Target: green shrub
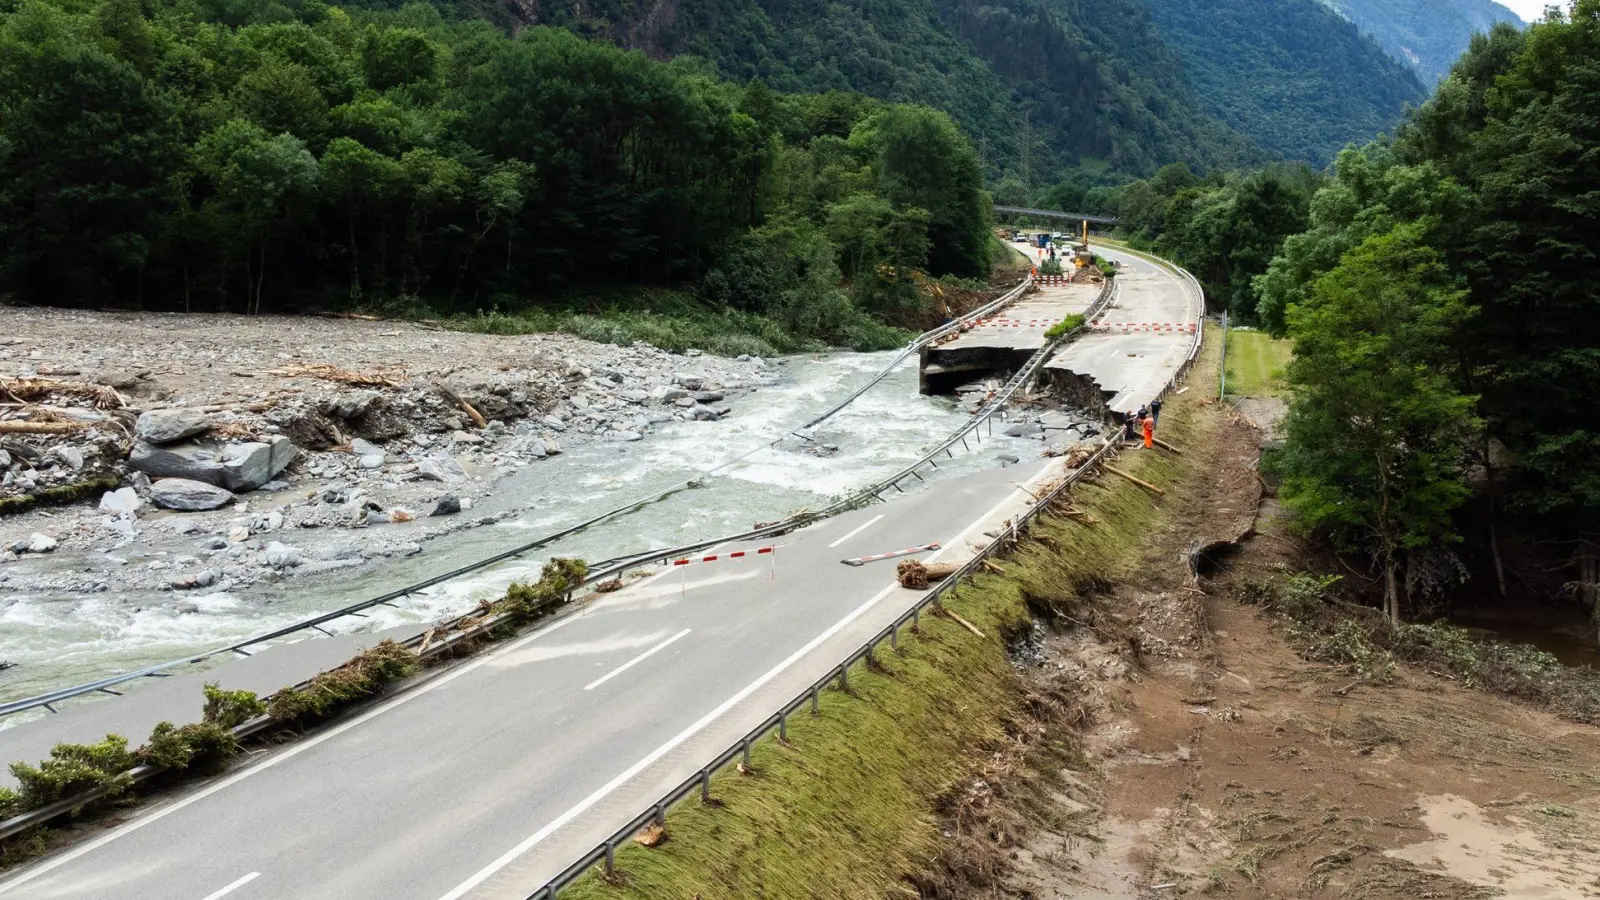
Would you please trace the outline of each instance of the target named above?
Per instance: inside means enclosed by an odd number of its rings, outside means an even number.
[[[129,751],[127,738],[109,733],[103,741],[95,744],[57,744],[50,752],[50,757],[40,762],[37,767],[19,762],[10,764],[10,771],[19,783],[18,800],[12,801],[24,810],[38,809],[94,789],[106,788],[108,797],[115,797],[133,784],[127,773],[135,764],[134,754]]]
[[[0,787],[0,819],[9,818],[22,812],[21,796],[14,790],[4,787]]]
[[[1046,331],[1045,336],[1047,340],[1054,341],[1083,326],[1087,318],[1082,314],[1070,314],[1061,321]]]
[[[202,718],[203,722],[231,730],[249,720],[265,714],[267,705],[253,692],[242,690],[223,690],[215,681],[204,684],[205,703]]]
[[[175,726],[170,722],[162,721],[154,728],[147,743],[135,753],[141,763],[158,766],[177,772],[214,773],[241,750],[240,742],[231,730],[215,723],[206,722]]]
[[[418,659],[414,652],[386,639],[337,668],[319,674],[303,688],[285,687],[267,699],[267,713],[280,722],[294,722],[323,718],[345,703],[371,695],[387,684],[406,676],[415,670]]]

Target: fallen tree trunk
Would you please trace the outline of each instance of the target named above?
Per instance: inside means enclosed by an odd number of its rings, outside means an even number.
[[[479,428],[487,427],[487,421],[472,405],[453,390],[441,382],[435,381],[434,386],[439,392],[469,415]]]
[[[1113,466],[1107,464],[1103,467],[1108,471],[1152,492],[1158,496],[1164,496],[1165,490],[1151,483],[1138,478]]]
[[[87,425],[82,423],[66,422],[0,421],[0,433],[27,434],[69,434],[86,429]]]

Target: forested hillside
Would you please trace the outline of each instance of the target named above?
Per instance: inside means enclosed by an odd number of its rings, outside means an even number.
[[[1486,32],[1497,23],[1522,24],[1521,19],[1509,9],[1491,0],[1322,0],[1348,18],[1393,56],[1410,64],[1426,85],[1431,86],[1448,72],[1457,59],[1467,48],[1473,34]]]
[[[818,0],[683,0],[675,3],[611,0],[601,3],[552,0],[536,4],[512,3],[487,9],[478,2],[468,8],[510,23],[555,25],[664,57],[691,54],[711,60],[722,74],[739,81],[758,77],[784,91],[853,90],[887,101],[925,103],[948,112],[980,146],[992,177],[1006,171],[1030,183],[1041,183],[1058,168],[1086,163],[1132,173],[1148,172],[1165,163],[1181,159],[1203,167],[1241,165],[1261,158],[1250,142],[1201,113],[1187,86],[1180,61],[1154,29],[1142,0],[999,0],[898,0],[894,3],[848,4]]]
[[[1345,144],[1363,142],[1391,128],[1399,121],[1406,103],[1422,101],[1426,92],[1415,75],[1347,22],[1315,0],[1152,0],[1148,6],[1162,33],[1182,58],[1190,83],[1205,110],[1287,158],[1325,164]]]
[[[945,114],[839,94],[796,96],[719,80],[697,63],[667,64],[554,29],[527,29],[514,39],[487,21],[445,21],[432,6],[355,14],[310,1],[293,8],[268,0],[209,5],[177,0],[146,9],[136,0],[62,4],[30,0],[0,15],[0,295],[27,302],[240,311],[396,303],[446,313],[525,305],[571,284],[694,284],[713,309],[764,317],[795,334],[863,346],[886,342],[868,313],[890,318],[929,299],[915,287],[924,274],[978,277],[989,272],[989,210],[976,153]]]

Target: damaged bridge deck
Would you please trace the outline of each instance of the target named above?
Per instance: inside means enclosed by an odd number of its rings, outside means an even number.
[[[1101,289],[1097,284],[1065,284],[1045,287],[1006,308],[1002,314],[983,321],[950,341],[922,349],[920,387],[923,394],[949,393],[959,385],[990,373],[1013,371],[1046,344],[1046,332],[1067,316],[1087,312]]]
[[[1142,258],[1100,246],[1096,252],[1118,263],[1118,290],[1111,305],[1092,323],[1089,331],[1070,343],[1045,364],[1046,375],[1083,379],[1092,383],[1111,412],[1134,410],[1157,396],[1187,357],[1204,313],[1203,300],[1197,288],[1179,275]]]

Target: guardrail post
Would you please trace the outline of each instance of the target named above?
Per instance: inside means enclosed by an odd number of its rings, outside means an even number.
[[[709,770],[702,770],[700,779],[701,785],[701,799],[703,803],[710,804],[713,800],[710,792],[711,774]]]
[[[819,700],[819,692],[814,684],[810,691],[811,709],[813,715],[820,715]]]
[[[786,726],[787,716],[786,712],[780,711],[779,716],[779,741],[786,744],[787,742],[787,730]]]
[[[838,678],[839,684],[840,691],[848,691],[849,687],[848,682],[848,664],[840,665]]]
[[[614,841],[608,839],[604,846],[604,867],[606,875],[610,876],[614,874],[614,854],[615,846]]]
[[[742,765],[747,774],[751,767],[751,741],[747,736],[742,742]]]
[[[921,605],[914,607],[912,613],[912,624],[911,626],[913,634],[920,633],[920,615]]]
[[[897,644],[898,623],[891,629],[890,636],[891,649],[898,650]]]

